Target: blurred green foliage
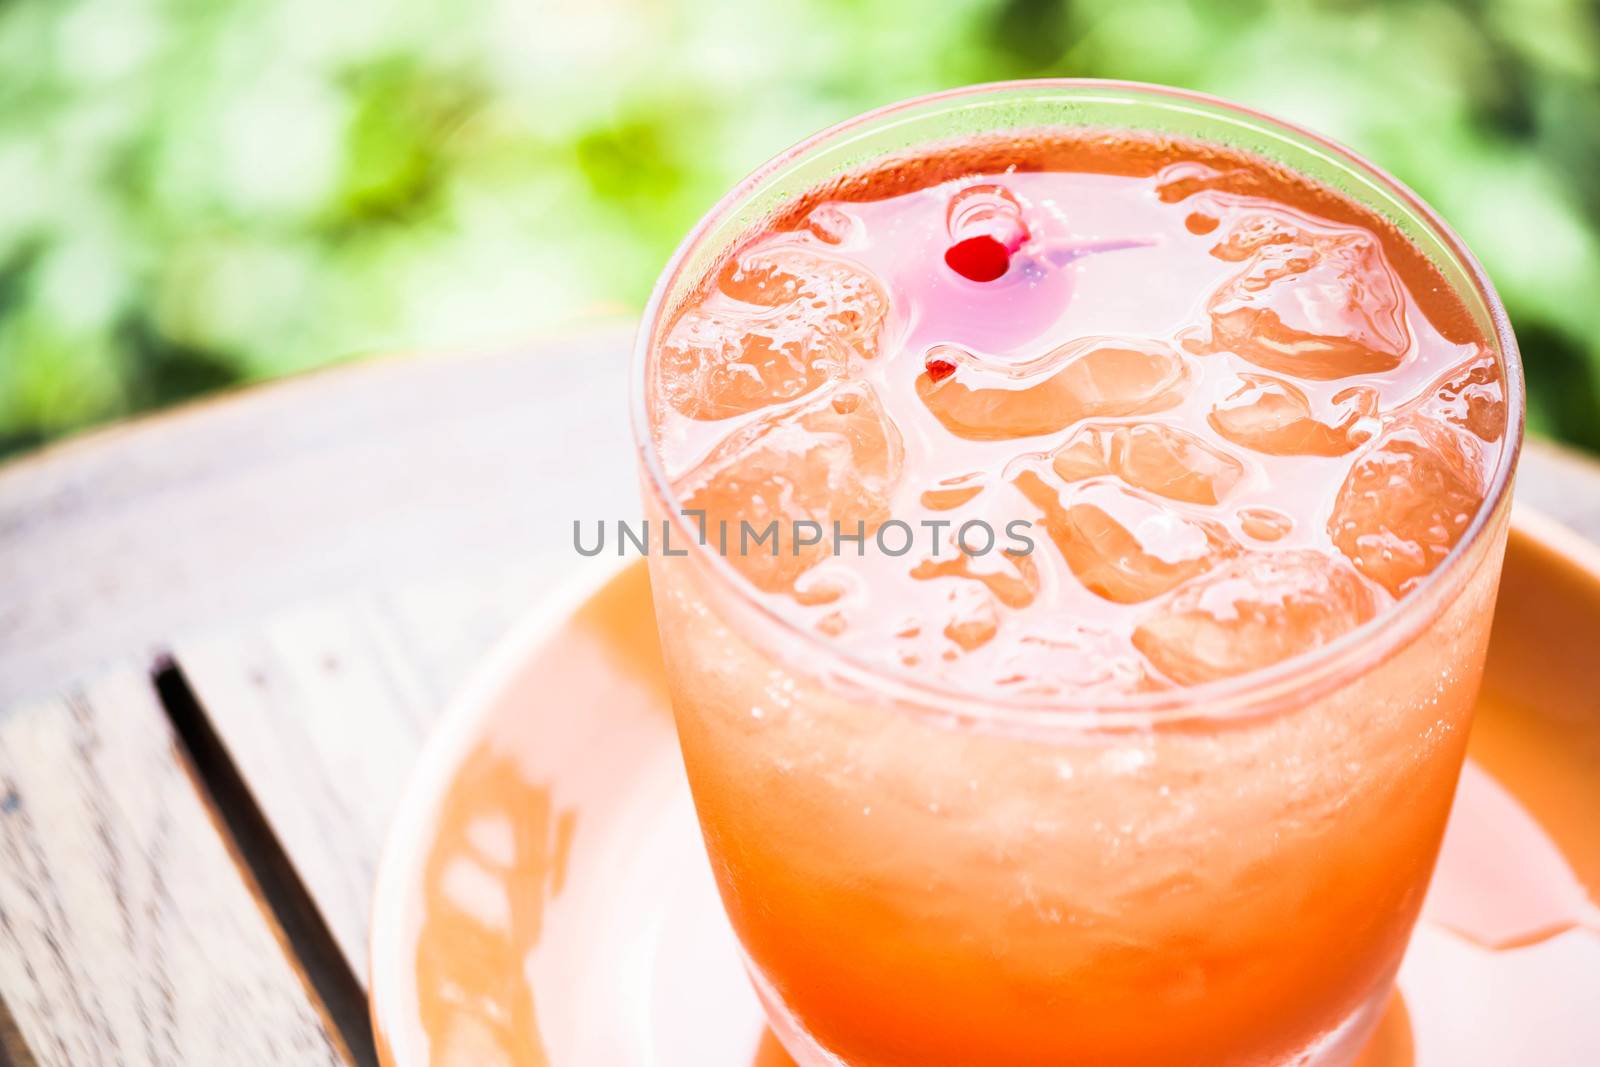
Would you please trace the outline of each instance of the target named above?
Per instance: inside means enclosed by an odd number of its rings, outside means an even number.
[[[1524,345],[1536,428],[1600,449],[1600,6],[1586,0],[1417,0],[1265,3],[1236,0],[792,0],[772,5],[739,0],[587,0],[583,4],[474,0],[0,0],[0,451],[188,395],[378,349],[495,343],[600,307],[638,308],[675,241],[732,181],[810,131],[889,100],[968,82],[1040,75],[1111,76],[1206,89],[1301,121],[1355,146],[1412,184],[1463,232],[1501,287]]]

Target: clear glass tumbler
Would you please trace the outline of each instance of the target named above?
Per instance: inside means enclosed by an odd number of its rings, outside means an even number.
[[[1359,157],[1309,132],[1216,99],[1144,85],[1058,81],[981,86],[898,104],[835,127],[786,152],[736,187],[692,232],[664,272],[639,335],[632,399],[646,508],[689,553],[650,557],[654,597],[685,765],[721,897],[775,1031],[799,1064],[862,1067],[1054,1064],[1232,1067],[1350,1063],[1383,1010],[1429,880],[1461,766],[1489,634],[1522,421],[1522,388],[1514,340],[1489,281],[1459,240],[1417,197]],[[1239,147],[1332,186],[1393,221],[1459,293],[1503,365],[1510,418],[1485,503],[1453,553],[1397,607],[1319,650],[1235,680],[1087,705],[1026,706],[955,695],[877,672],[766,611],[717,552],[699,546],[653,448],[648,369],[669,316],[729,246],[794,197],[877,160],[962,136],[1066,127],[1151,131]]]

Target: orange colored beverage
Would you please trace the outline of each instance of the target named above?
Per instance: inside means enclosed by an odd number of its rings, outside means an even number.
[[[1315,137],[1203,98],[1139,87],[1042,82],[967,91],[903,105],[826,133],[756,175],[708,218],[666,273],[641,339],[640,425],[648,507],[676,530],[678,552],[651,556],[657,613],[686,767],[721,896],[777,1032],[803,1067],[1063,1064],[1252,1067],[1350,1064],[1385,1001],[1432,870],[1460,767],[1492,615],[1521,410],[1515,351],[1492,292],[1448,230],[1389,179]]]

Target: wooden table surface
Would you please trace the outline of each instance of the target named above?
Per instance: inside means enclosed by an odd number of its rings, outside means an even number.
[[[608,322],[501,353],[383,359],[306,376],[94,433],[0,468],[0,1065],[375,1064],[365,998],[368,902],[387,823],[424,737],[454,689],[515,618],[583,565],[570,546],[572,519],[633,517],[638,511],[624,389],[631,326]],[[1600,541],[1600,464],[1535,441],[1524,456],[1517,497]]]

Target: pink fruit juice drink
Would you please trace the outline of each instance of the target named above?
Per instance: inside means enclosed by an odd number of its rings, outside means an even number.
[[[1135,87],[1040,83],[934,97],[841,127],[758,175],[706,222],[668,272],[644,334],[641,406],[647,500],[694,551],[651,559],[657,609],[687,772],[723,901],[780,1038],[803,1065],[1261,1065],[1349,1063],[1386,997],[1426,888],[1459,770],[1492,613],[1521,408],[1513,352],[1492,294],[1452,236],[1403,190],[1330,145],[1212,101]]]

